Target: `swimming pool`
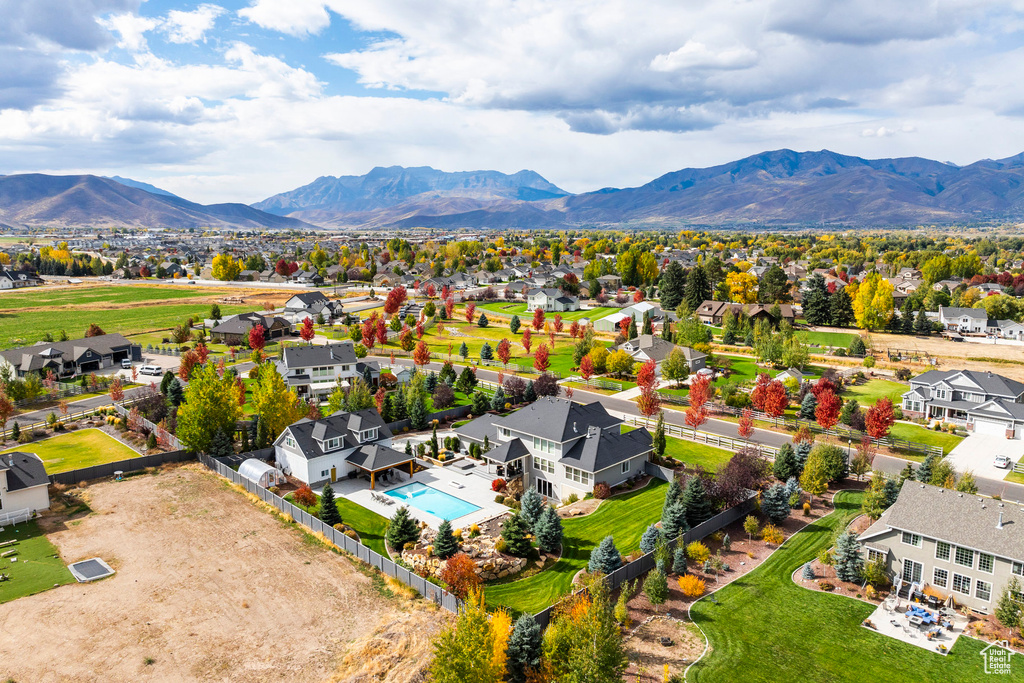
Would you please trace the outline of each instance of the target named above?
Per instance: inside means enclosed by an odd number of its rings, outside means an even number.
[[[413,507],[433,515],[441,519],[453,520],[481,509],[480,507],[421,483],[414,482],[386,492],[388,496],[404,502]]]

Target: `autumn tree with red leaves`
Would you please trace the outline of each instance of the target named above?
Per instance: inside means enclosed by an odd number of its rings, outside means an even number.
[[[706,375],[699,375],[691,380],[689,395],[690,405],[686,412],[686,424],[695,430],[706,422],[710,415],[706,404],[711,398],[713,391],[710,380]]]
[[[179,378],[186,381],[188,381],[195,367],[200,366],[198,354],[193,350],[188,350],[181,358],[178,371]]]
[[[785,387],[781,381],[773,380],[766,387],[762,411],[775,420],[776,424],[779,417],[783,415],[789,403],[789,398]]]
[[[549,358],[549,348],[542,342],[537,349],[534,355],[533,367],[541,373],[546,372],[550,365]]]
[[[123,400],[124,394],[123,386],[119,377],[115,377],[110,386],[110,395],[113,401],[116,402]]]
[[[417,344],[412,357],[415,364],[420,366],[424,366],[430,362],[431,358],[431,353],[429,348],[425,342],[419,341]]]
[[[375,403],[378,413],[383,414],[384,404],[386,399],[387,393],[386,389],[382,386],[380,386],[374,396]]]
[[[482,580],[476,572],[476,564],[467,554],[459,552],[444,562],[445,566],[440,570],[439,577],[451,593],[461,599],[465,599],[472,592],[479,590]]]
[[[387,341],[387,331],[383,316],[381,316],[376,319],[375,328],[375,334],[376,342],[380,344],[383,348]]]
[[[842,406],[842,400],[833,392],[831,388],[826,388],[818,394],[818,401],[815,411],[815,417],[818,424],[823,430],[831,429],[838,422]]]
[[[655,360],[650,358],[647,362],[643,363],[637,374],[637,385],[643,388],[651,387],[656,388],[657,382],[657,372]]]
[[[554,332],[559,334],[563,332],[564,326],[564,322],[561,315],[556,313],[554,317],[554,325],[553,323]]]
[[[511,342],[506,338],[502,338],[496,346],[496,355],[505,367],[508,363],[511,357]]]
[[[764,406],[766,398],[767,385],[772,381],[767,373],[761,373],[757,376],[755,386],[750,394],[751,403],[754,409],[758,411],[764,412]]]
[[[210,352],[207,346],[203,342],[196,345],[194,350],[197,356],[198,362],[200,365],[205,363],[209,357]]]
[[[584,355],[580,363],[580,375],[588,385],[590,379],[593,375],[594,369],[593,362],[588,353],[588,355]]]
[[[362,338],[363,345],[369,350],[375,346],[376,340],[376,332],[375,328],[376,318],[376,314],[372,314],[371,317],[364,321],[361,328]]]
[[[536,331],[540,331],[543,328],[545,319],[545,312],[541,307],[537,307],[534,311],[532,322],[533,329]]]
[[[465,310],[465,318],[468,323],[472,323],[474,319],[476,307],[475,303],[471,301],[467,303]]]
[[[389,316],[394,315],[398,312],[407,299],[408,295],[404,286],[398,286],[391,289],[385,300],[384,311]]]
[[[521,340],[521,342],[525,350],[526,354],[530,353],[531,344],[532,342],[531,338],[532,336],[530,328],[526,328],[523,333]]]
[[[878,400],[873,406],[869,408],[866,415],[865,424],[868,435],[875,439],[879,439],[888,436],[889,432],[895,421],[895,416],[892,401],[887,397]]]
[[[416,324],[415,330],[417,339],[422,339],[425,331],[424,324],[422,320],[418,320]]]
[[[248,339],[249,347],[251,350],[260,352],[264,349],[266,342],[265,330],[262,324],[257,323],[249,330]]]
[[[574,340],[580,335],[581,328],[579,322],[574,320],[570,323],[569,330],[570,337]]]
[[[446,319],[452,319],[455,303],[453,298],[450,297],[445,299],[445,304],[444,302],[445,310],[445,315]]]
[[[754,424],[753,413],[750,408],[747,408],[742,411],[739,421],[738,432],[741,437],[746,440],[750,439],[754,432]]]
[[[315,335],[315,331],[312,319],[307,316],[303,321],[302,326],[300,329],[300,336],[302,340],[308,343],[311,343]]]
[[[633,295],[633,303],[641,303],[644,299],[644,295],[642,290],[638,289]]]

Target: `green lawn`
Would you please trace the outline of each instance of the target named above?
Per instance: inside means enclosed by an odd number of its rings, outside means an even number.
[[[527,579],[485,587],[485,597],[489,607],[507,606],[516,613],[526,612],[537,613],[553,603],[570,589],[573,576],[587,565],[591,550],[606,536],[613,534],[619,553],[627,554],[638,549],[641,535],[649,524],[660,519],[667,482],[655,478],[646,488],[608,499],[593,513],[584,517],[563,520],[564,533],[562,558],[551,567]]]
[[[90,428],[67,433],[54,437],[8,449],[4,452],[19,451],[33,453],[39,456],[43,461],[48,475],[142,456],[140,454],[98,429]]]
[[[178,300],[214,296],[226,293],[234,293],[235,290],[198,288],[193,286],[151,285],[153,286],[104,286],[72,287],[53,289],[46,287],[0,296],[0,310],[37,307],[82,306],[92,306],[110,304],[128,304],[144,302]]]
[[[345,498],[338,496],[335,501],[345,524],[351,527],[359,534],[361,542],[368,547],[383,556],[388,557],[384,539],[388,523],[387,519]],[[307,507],[301,505],[295,501],[293,495],[289,493],[284,497],[287,501],[313,515],[318,514],[317,506]]]
[[[726,450],[692,441],[666,436],[666,446],[665,455],[680,461],[692,467],[700,466],[709,471],[715,471],[721,466],[728,462],[734,454]]]
[[[908,391],[908,386],[899,383],[880,379],[873,379],[862,384],[854,386],[848,386],[844,391],[842,396],[844,400],[856,399],[860,405],[865,407],[873,405],[880,399],[884,397],[890,398],[894,405],[900,405],[901,396]]]
[[[477,305],[478,310],[483,309],[509,319],[516,314],[524,324],[533,319],[533,311],[527,311],[525,303],[490,302]],[[563,319],[569,321],[587,318],[593,322],[606,316],[619,309],[611,307],[596,307],[591,309],[559,313]],[[553,320],[555,313],[547,312],[545,320]]]
[[[984,681],[980,652],[985,644],[962,636],[947,657],[893,639],[859,626],[875,610],[872,605],[847,597],[810,591],[794,584],[791,574],[829,544],[833,530],[844,514],[859,510],[862,493],[844,492],[837,496],[837,512],[821,519],[795,535],[758,568],[714,593],[717,604],[703,598],[692,606],[691,615],[710,640],[710,651],[689,670],[688,680],[710,683],[800,681],[804,683],[860,683],[864,681]],[[1015,667],[1011,680],[1024,679],[1024,667]]]
[[[891,436],[928,445],[941,446],[946,455],[962,441],[963,437],[941,432],[937,432],[920,425],[904,423],[895,423],[889,432]]]
[[[61,559],[57,550],[41,531],[35,521],[29,522],[5,527],[0,533],[0,543],[15,539],[19,542],[12,545],[3,547],[0,552],[16,549],[16,562],[10,562],[9,558],[0,558],[0,572],[10,575],[11,580],[0,582],[0,603],[6,602],[53,588],[55,584],[65,585],[76,581]]]
[[[822,347],[828,346],[848,348],[857,335],[853,333],[823,332],[813,331],[799,330],[795,332],[796,336],[809,344],[815,344]]]

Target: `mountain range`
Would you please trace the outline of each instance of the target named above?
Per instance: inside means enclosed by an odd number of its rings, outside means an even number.
[[[19,175],[0,177],[0,222],[27,224],[146,225],[174,227],[365,228],[431,227],[436,228],[557,228],[624,225],[661,227],[706,226],[768,227],[857,226],[874,227],[1024,220],[1024,154],[962,166],[916,157],[871,160],[828,151],[800,152],[785,149],[761,153],[722,165],[673,171],[641,186],[570,194],[528,169],[510,175],[494,171],[444,172],[428,167],[379,167],[362,176],[323,176],[309,184],[253,204],[197,205],[153,186],[120,177]]]

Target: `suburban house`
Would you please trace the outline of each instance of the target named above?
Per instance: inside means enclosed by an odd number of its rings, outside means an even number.
[[[706,324],[713,325],[721,325],[726,311],[731,310],[735,316],[743,311],[751,320],[767,319],[775,323],[780,322],[771,315],[771,310],[774,306],[758,304],[744,304],[707,300],[701,304],[696,312],[700,320]],[[791,304],[778,304],[781,318],[792,324],[796,320]]]
[[[575,311],[580,309],[578,297],[564,295],[558,288],[538,288],[526,291],[527,309],[533,311],[539,308],[547,312],[560,312]]]
[[[42,460],[35,454],[22,452],[0,453],[0,514],[26,510],[32,513],[50,508],[48,493],[49,480]]]
[[[287,427],[274,442],[276,465],[286,474],[316,487],[345,477],[354,478],[364,473],[369,479],[371,489],[375,487],[376,477],[388,470],[398,467],[412,468],[415,457],[390,448],[392,434],[375,409],[370,408],[353,413],[339,412],[316,421],[305,418]]]
[[[931,370],[911,379],[909,391],[902,395],[902,409],[906,417],[935,419],[965,425],[967,429],[979,434],[1003,435],[1011,439],[1020,439],[1024,430],[1024,384],[993,373],[964,370],[939,371]]]
[[[1013,575],[1024,578],[1024,511],[1017,505],[908,480],[904,484],[895,503],[873,524],[858,537],[868,561],[882,559],[903,596],[912,588],[920,591],[924,586],[978,612],[991,613],[1005,585]]]
[[[607,292],[615,293],[622,285],[622,280],[619,275],[607,274],[596,278],[601,287]],[[596,296],[596,293],[591,293],[591,296]]]
[[[945,330],[965,334],[984,335],[1006,339],[1024,340],[1024,325],[1011,320],[998,320],[989,318],[987,311],[983,308],[939,307],[939,320]]]
[[[637,323],[637,328],[641,327],[645,314],[650,317],[653,322],[664,324],[667,319],[675,319],[674,314],[667,314],[655,304],[648,301],[642,301],[627,306],[604,317],[594,322],[594,326],[596,331],[614,334],[620,331],[620,323],[623,319],[634,318]]]
[[[326,322],[333,318],[342,316],[342,306],[340,301],[333,301],[329,299],[321,292],[303,292],[293,296],[285,303],[284,312],[294,320],[301,322],[305,317],[309,317],[315,322],[318,316],[322,315]]]
[[[491,470],[505,479],[522,477],[524,489],[532,487],[548,498],[562,500],[574,493],[581,498],[592,491],[596,483],[604,483],[613,486],[645,473],[645,464],[653,448],[653,438],[646,429],[640,428],[620,435],[621,418],[612,417],[599,402],[582,404],[559,398],[544,397],[506,416],[484,415],[454,430],[465,441],[482,445],[486,442],[491,449],[482,454]]]
[[[312,397],[325,402],[338,384],[347,385],[348,381],[356,377],[363,377],[365,369],[370,368],[371,380],[379,378],[379,368],[377,362],[363,363],[356,358],[353,342],[343,342],[318,346],[310,345],[296,346],[283,349],[277,364],[278,370],[289,387],[295,390],[299,397],[305,399]]]
[[[656,364],[656,371],[660,376],[662,363],[667,359],[674,349],[679,348],[687,360],[689,372],[694,373],[706,367],[706,355],[689,347],[676,345],[655,335],[642,334],[637,337],[629,340],[616,347],[616,350],[626,351],[636,362],[645,363],[653,358]]]
[[[4,269],[0,269],[0,290],[9,290],[42,285],[43,281],[36,273],[28,271],[15,271]]]
[[[292,334],[293,328],[292,324],[282,317],[251,312],[239,314],[223,320],[211,330],[211,338],[213,342],[226,344],[230,346],[239,346],[247,342],[249,333],[254,326],[261,325],[264,329],[266,340],[276,339]]]
[[[8,349],[0,352],[0,368],[11,367],[12,376],[21,377],[33,372],[45,375],[51,369],[59,379],[119,366],[122,360],[142,361],[141,348],[120,334],[115,333],[61,342],[38,342],[31,346]]]

